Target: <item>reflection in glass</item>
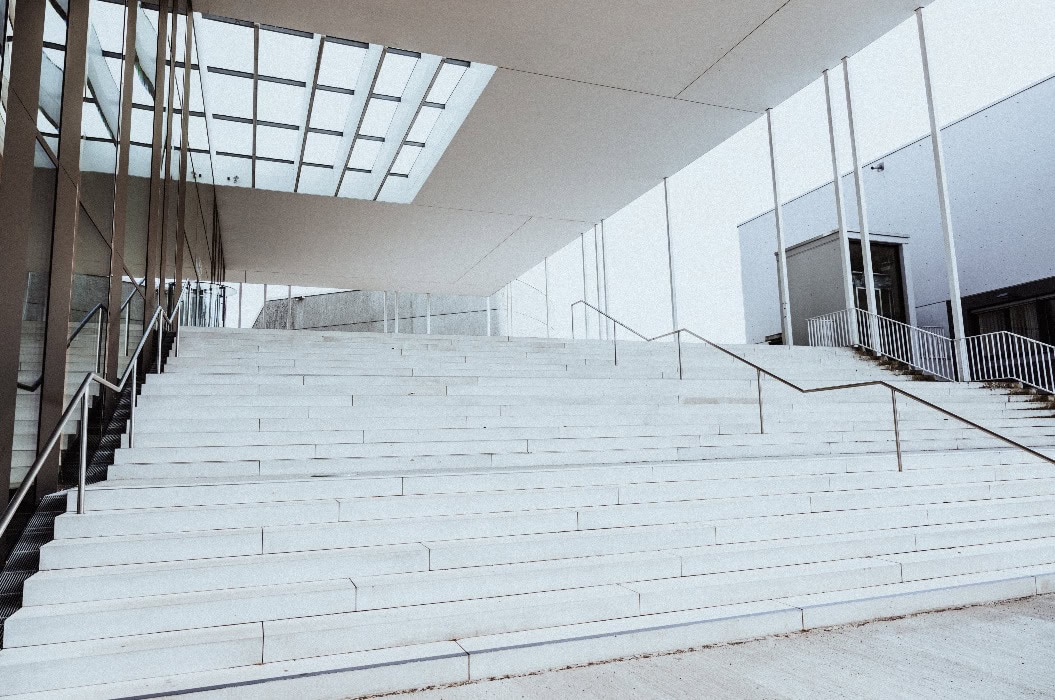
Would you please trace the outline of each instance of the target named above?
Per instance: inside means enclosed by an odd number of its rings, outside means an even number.
[[[44,338],[50,270],[51,248],[57,169],[41,146],[36,144],[32,188],[31,221],[27,243],[27,277],[23,297],[18,380],[12,459],[11,488],[18,487],[36,456],[40,401],[39,383],[43,369]]]

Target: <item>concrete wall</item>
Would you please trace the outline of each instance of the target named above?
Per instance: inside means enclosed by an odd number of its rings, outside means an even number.
[[[968,295],[1055,275],[1055,131],[1050,127],[1055,108],[1055,78],[1051,78],[943,129],[953,219],[957,240],[962,294]],[[883,164],[882,171],[865,167],[864,178],[871,230],[909,236],[910,271],[918,325],[948,328],[946,303],[949,298],[944,249],[935,184],[931,144],[929,136],[868,164]],[[775,222],[772,211],[739,226],[747,342],[759,342],[780,329],[775,258]],[[785,204],[786,244],[790,246],[833,231],[837,225],[832,183]],[[857,229],[856,199],[851,175],[844,176],[848,228]],[[837,288],[840,283],[836,277],[830,283]]]
[[[385,292],[359,291],[340,292],[292,298],[292,329],[333,330],[356,332],[380,332],[384,331],[385,305]],[[431,333],[439,335],[487,335],[486,298],[445,295],[431,295]],[[401,333],[425,334],[427,325],[427,302],[424,294],[396,294],[389,292],[387,298],[388,331],[393,332],[395,328],[394,320],[398,306]],[[288,301],[284,298],[267,300],[253,325],[254,328],[287,328]],[[492,335],[507,335],[504,301],[498,294],[491,299]]]

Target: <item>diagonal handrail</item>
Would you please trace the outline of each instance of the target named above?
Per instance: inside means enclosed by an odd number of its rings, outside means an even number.
[[[756,371],[758,395],[760,433],[764,433],[762,386],[761,378],[763,374],[803,395],[863,388],[876,386],[890,390],[891,396],[896,448],[899,472],[903,471],[903,466],[897,400],[899,394],[940,413],[1049,463],[1055,465],[1054,458],[977,423],[957,413],[883,380],[875,380],[808,388],[799,385],[688,329],[682,328],[650,338],[630,328],[584,300],[578,300],[571,305],[572,325],[574,339],[574,311],[576,306],[583,305],[631,332],[646,342],[651,342],[676,335],[679,379],[683,379],[680,336],[685,333]],[[615,349],[615,363],[618,364],[618,353]],[[613,334],[613,346],[618,343]]]
[[[77,510],[78,514],[84,514],[84,495],[87,465],[88,431],[88,390],[93,382],[120,394],[131,377],[132,386],[129,422],[129,447],[133,444],[134,436],[137,378],[140,356],[155,326],[158,334],[157,359],[157,372],[161,371],[161,335],[164,325],[170,328],[175,324],[174,354],[178,356],[180,325],[177,321],[188,288],[184,287],[170,315],[166,315],[159,305],[155,310],[132,357],[119,381],[114,383],[94,372],[87,373],[70,400],[44,446],[33,463],[0,519],[0,539],[4,535],[18,509],[62,435],[65,426],[79,408],[81,425],[79,444],[79,460]]]
[[[94,316],[98,313],[104,317],[108,317],[108,306],[104,303],[99,303],[94,306],[83,318],[76,327],[67,340],[66,348],[68,349]],[[43,381],[43,373],[35,380],[29,384],[17,382],[18,389],[29,392],[35,392],[41,385]],[[97,341],[97,370],[98,368],[98,357],[102,352],[101,334]]]

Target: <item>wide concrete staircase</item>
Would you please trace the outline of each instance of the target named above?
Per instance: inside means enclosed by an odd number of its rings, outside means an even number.
[[[899,404],[905,470],[899,473],[894,449],[890,391],[874,388],[805,396],[763,379],[764,433],[760,432],[756,371],[703,345],[684,345],[684,380],[678,380],[673,345],[622,344],[617,368],[608,342],[184,329],[180,356],[146,382],[137,414],[136,447],[119,450],[107,481],[88,487],[85,515],[61,514],[24,592],[24,607],[6,621],[0,660],[0,696],[106,698],[182,692],[210,697],[339,698],[530,671],[1035,594],[1055,590],[1055,466],[901,398]],[[1055,421],[1049,408],[994,388],[913,381],[840,349],[749,347],[732,349],[805,386],[884,378],[1051,455],[1055,453]]]

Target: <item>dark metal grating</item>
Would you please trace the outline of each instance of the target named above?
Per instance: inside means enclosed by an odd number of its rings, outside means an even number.
[[[19,536],[0,571],[0,648],[2,648],[4,622],[22,607],[23,583],[39,569],[39,550],[54,537],[54,518],[67,511],[67,489],[76,488],[79,452],[79,443],[74,438],[60,459],[60,491],[43,497],[32,512],[27,509],[21,520],[24,524],[19,535],[20,520],[16,518],[8,532],[8,537]],[[102,406],[95,406],[89,413],[89,456],[86,482],[90,484],[105,480],[116,450],[120,447],[130,413],[131,387],[130,383],[122,393],[117,405],[104,422]],[[165,365],[174,340],[173,334],[165,334],[163,340],[162,369]]]

